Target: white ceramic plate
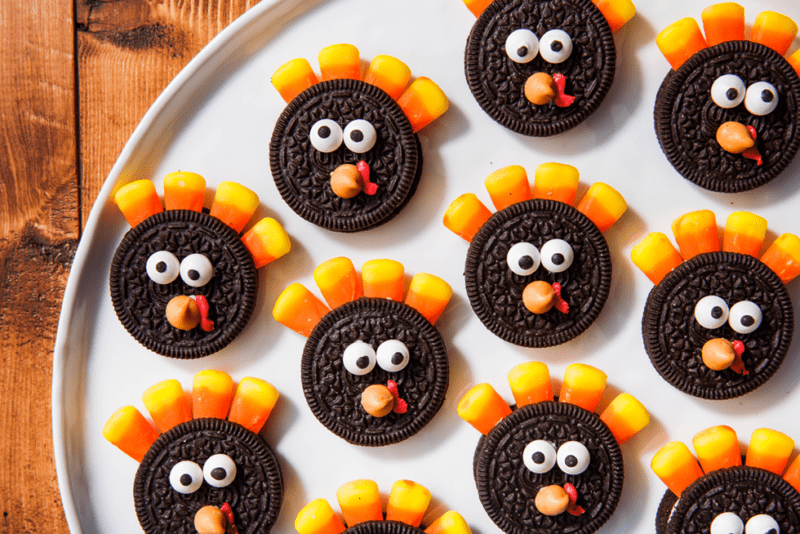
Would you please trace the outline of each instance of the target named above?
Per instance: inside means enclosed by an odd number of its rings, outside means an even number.
[[[285,502],[274,532],[290,534],[297,511],[313,498],[324,497],[334,504],[337,486],[355,478],[374,478],[385,496],[395,479],[408,478],[428,486],[434,497],[428,520],[451,508],[461,513],[477,534],[497,531],[480,506],[472,477],[472,455],[480,435],[456,415],[456,403],[477,382],[490,382],[510,401],[505,375],[514,364],[534,359],[546,362],[558,383],[568,363],[585,362],[607,371],[610,386],[601,407],[622,390],[633,394],[649,408],[653,423],[623,447],[626,476],[620,507],[600,532],[652,532],[656,508],[665,488],[648,467],[653,453],[669,440],[689,441],[696,432],[714,424],[733,425],[744,444],[754,428],[768,425],[800,440],[798,373],[800,369],[799,339],[776,376],[756,392],[731,401],[707,402],[682,394],[661,379],[648,361],[641,340],[640,321],[650,282],[629,262],[630,249],[649,231],[669,232],[672,219],[693,209],[712,208],[721,224],[732,210],[753,210],[770,220],[770,241],[783,232],[800,232],[797,208],[800,197],[800,157],[775,181],[753,192],[736,195],[713,194],[700,189],[678,176],[662,155],[654,134],[652,112],[656,92],[669,67],[653,42],[658,30],[684,16],[699,17],[704,1],[639,2],[637,17],[615,36],[618,53],[616,80],[600,109],[579,127],[551,139],[532,139],[510,133],[489,119],[472,99],[463,75],[463,48],[474,19],[460,0],[338,0],[326,2],[264,0],[225,30],[180,73],[151,108],[122,152],[93,208],[70,275],[57,336],[53,378],[53,418],[56,462],[64,508],[72,532],[140,532],[133,505],[132,486],[137,464],[102,438],[100,429],[113,411],[129,403],[143,411],[141,392],[159,380],[177,377],[188,390],[194,372],[219,367],[238,379],[252,374],[272,382],[283,395],[263,434],[279,456],[285,478]],[[275,322],[270,313],[278,293],[294,280],[313,288],[312,269],[321,262],[337,255],[350,256],[356,265],[380,256],[404,262],[407,274],[430,272],[449,281],[456,293],[437,325],[448,347],[451,369],[450,389],[442,410],[421,433],[398,445],[375,449],[353,447],[331,434],[311,415],[300,388],[299,363],[305,339]],[[221,352],[198,361],[176,361],[145,351],[117,321],[109,298],[108,273],[113,252],[129,227],[108,196],[118,181],[152,177],[160,192],[163,175],[179,168],[204,174],[211,189],[224,180],[238,180],[260,194],[263,213],[280,219],[293,240],[292,253],[262,271],[256,313],[242,335]],[[451,99],[448,113],[420,133],[426,163],[417,195],[396,219],[372,231],[349,236],[324,231],[299,218],[281,201],[270,175],[267,149],[273,125],[285,104],[268,81],[276,68],[295,56],[309,58],[314,66],[319,49],[337,42],[355,43],[365,59],[386,53],[406,61],[415,75],[432,77]],[[611,296],[599,319],[580,338],[547,350],[524,349],[503,342],[486,331],[468,305],[462,274],[468,244],[440,224],[446,206],[461,193],[474,192],[490,206],[482,180],[497,167],[520,163],[531,173],[540,162],[561,161],[580,168],[583,188],[598,180],[610,183],[625,195],[630,207],[619,224],[606,233],[615,266]],[[748,24],[763,9],[783,10],[800,21],[800,7],[782,0],[745,0]],[[800,296],[800,280],[788,285],[795,304]]]

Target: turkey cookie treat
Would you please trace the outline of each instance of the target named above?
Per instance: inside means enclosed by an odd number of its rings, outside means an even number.
[[[671,442],[658,451],[652,460],[651,467],[668,488],[661,502],[656,519],[656,534],[678,534],[691,532],[715,534],[785,534],[795,532],[800,528],[800,462],[796,459],[784,473],[795,442],[784,433],[764,428],[755,430],[752,435],[743,466],[738,439],[733,429],[726,426],[714,426],[699,433],[692,439],[697,459],[692,454],[687,446],[680,442]]]
[[[103,436],[140,464],[134,482],[134,501],[139,522],[146,534],[186,534],[197,533],[244,534],[267,533],[275,523],[281,506],[283,490],[280,468],[274,453],[259,434],[279,395],[271,384],[256,378],[243,378],[235,389],[231,377],[224,372],[209,370],[194,375],[191,406],[178,381],[166,380],[147,389],[142,398],[157,430],[132,406],[123,407],[114,413],[103,428]]]
[[[611,258],[603,233],[626,211],[626,202],[617,191],[603,183],[595,183],[575,208],[571,207],[578,187],[579,173],[573,166],[547,162],[537,168],[532,192],[524,167],[516,166],[501,168],[490,175],[485,183],[497,212],[493,215],[473,193],[462,195],[449,206],[444,216],[444,226],[470,242],[465,269],[466,288],[472,308],[486,327],[504,340],[526,347],[548,347],[569,341],[590,326],[602,309],[608,296],[611,278]]]
[[[356,480],[345,484],[338,489],[336,494],[344,521],[336,514],[328,502],[322,498],[312,501],[299,512],[295,521],[295,529],[300,534],[407,534],[471,534],[471,530],[461,515],[453,511],[447,511],[427,527],[421,526],[426,511],[432,495],[424,486],[409,480],[399,480],[393,484],[386,508],[385,517],[382,509],[381,500],[377,484],[370,480]]]
[[[788,351],[794,329],[793,308],[790,297],[784,285],[800,273],[800,238],[791,234],[782,235],[757,259],[767,228],[767,220],[748,212],[734,212],[727,219],[721,250],[714,213],[707,209],[689,213],[675,220],[672,226],[680,254],[663,233],[652,233],[632,249],[631,258],[655,285],[648,297],[642,322],[644,345],[652,363],[662,378],[683,392],[706,399],[728,399],[748,393],[763,384],[777,371]]]
[[[399,262],[385,259],[365,262],[360,277],[348,258],[334,258],[317,267],[313,276],[330,309],[299,283],[291,284],[279,297],[272,312],[276,320],[308,338],[303,352],[301,368],[303,390],[311,411],[320,422],[335,434],[353,444],[367,446],[382,446],[405,440],[422,429],[438,411],[443,403],[449,380],[449,367],[445,346],[434,324],[452,295],[451,287],[438,277],[423,273],[415,275],[403,302],[404,268]]]
[[[731,1],[709,6],[702,13],[705,38],[694,18],[683,18],[665,29],[657,36],[657,44],[672,67],[658,91],[655,106],[655,129],[661,148],[671,164],[683,177],[708,190],[719,192],[737,192],[751,190],[768,182],[784,170],[797,153],[800,141],[800,52],[787,59],[783,58],[799,29],[792,20],[778,13],[768,11],[757,15],[748,40],[745,36],[745,16],[743,7]]]
[[[353,45],[341,44],[324,48],[319,55],[321,81],[305,59],[295,59],[280,67],[272,77],[272,82],[288,105],[277,121],[270,145],[270,167],[277,188],[288,205],[303,218],[326,229],[344,232],[354,232],[368,229],[388,221],[402,209],[414,193],[422,171],[422,150],[417,132],[445,112],[448,106],[447,98],[438,86],[428,78],[419,77],[406,88],[412,72],[403,62],[393,57],[381,55],[374,57],[362,80],[358,50]]]
[[[205,181],[199,174],[177,171],[164,178],[164,210],[151,180],[140,180],[124,186],[116,193],[115,200],[131,226],[115,253],[110,270],[110,289],[113,305],[120,322],[139,343],[158,354],[181,359],[197,358],[217,352],[229,344],[244,328],[253,312],[258,284],[257,269],[290,251],[290,241],[282,226],[272,218],[263,218],[243,235],[239,235],[258,206],[258,197],[250,190],[234,182],[223,182],[218,187],[209,214],[203,211]]]
[[[611,87],[615,72],[616,51],[612,34],[635,15],[635,6],[629,0],[463,0],[477,18],[467,40],[465,55],[465,73],[470,90],[480,106],[495,121],[520,134],[539,137],[555,135],[578,125],[599,107]]]
[[[567,368],[558,401],[554,401],[548,368],[544,363],[528,362],[513,368],[507,376],[517,406],[511,408],[489,384],[480,384],[471,389],[458,404],[458,414],[483,434],[475,451],[473,469],[480,500],[486,512],[499,528],[509,534],[549,534],[555,532],[589,534],[599,529],[614,512],[621,494],[624,475],[620,445],[649,424],[649,414],[641,403],[629,394],[619,394],[599,416],[593,413],[606,387],[606,374],[596,368],[582,364],[572,364]]]

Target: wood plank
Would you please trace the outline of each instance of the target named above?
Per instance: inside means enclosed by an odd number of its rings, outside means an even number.
[[[1,532],[67,532],[55,475],[52,440],[50,394],[52,375],[52,352],[61,298],[72,258],[77,245],[79,213],[76,162],[75,109],[73,8],[70,2],[49,3],[45,8],[34,3],[4,2],[0,4],[0,69],[5,81],[0,97],[0,123],[2,130],[0,153],[0,451],[0,505],[2,509]]]

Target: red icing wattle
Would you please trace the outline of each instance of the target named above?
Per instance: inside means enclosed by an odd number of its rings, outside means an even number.
[[[562,289],[560,283],[556,282],[552,284],[553,291],[556,293],[557,298],[554,306],[557,310],[565,314],[569,313],[569,305],[561,296],[561,291]]]
[[[568,107],[574,103],[575,97],[571,96],[565,94],[565,90],[566,78],[562,74],[558,73],[553,75],[553,80],[557,88],[557,93],[553,101],[557,107]]]
[[[408,406],[407,402],[399,396],[399,392],[398,387],[396,382],[391,379],[387,381],[387,388],[394,397],[394,401],[393,412],[398,414],[402,414],[407,412]]]
[[[569,498],[569,503],[567,507],[567,512],[575,516],[581,515],[585,511],[581,506],[577,505],[577,500],[578,496],[577,489],[570,483],[565,483],[563,487]]]
[[[362,160],[357,163],[357,169],[360,173],[364,182],[364,187],[363,191],[368,195],[372,196],[372,195],[376,194],[378,188],[377,184],[370,182],[370,169],[368,163]]]
[[[220,508],[221,511],[225,516],[228,522],[226,530],[226,534],[240,534],[235,524],[234,517],[232,509],[226,501]]]
[[[732,343],[735,354],[735,358],[730,367],[730,369],[739,374],[746,376],[750,372],[745,369],[743,361],[741,357],[745,350],[745,347],[742,341],[736,340]]]
[[[200,325],[203,330],[207,332],[210,332],[214,330],[214,322],[209,319],[208,316],[210,307],[208,302],[204,295],[196,295],[195,298],[199,310],[201,315],[201,321]]]
[[[754,145],[753,147],[746,149],[742,154],[745,158],[754,160],[757,162],[757,166],[763,165],[763,159],[757,148]],[[746,126],[746,127],[753,140],[757,140],[757,133],[756,129],[751,125]]]

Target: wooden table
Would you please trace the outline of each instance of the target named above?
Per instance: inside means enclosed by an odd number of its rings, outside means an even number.
[[[167,0],[159,3],[145,0],[88,0],[43,2],[1,2],[0,11],[0,65],[4,89],[0,98],[0,121],[3,131],[3,146],[0,152],[0,389],[0,533],[68,532],[58,489],[53,458],[50,399],[53,349],[62,296],[83,226],[103,182],[135,126],[170,80],[220,31],[258,1],[254,0]]]

